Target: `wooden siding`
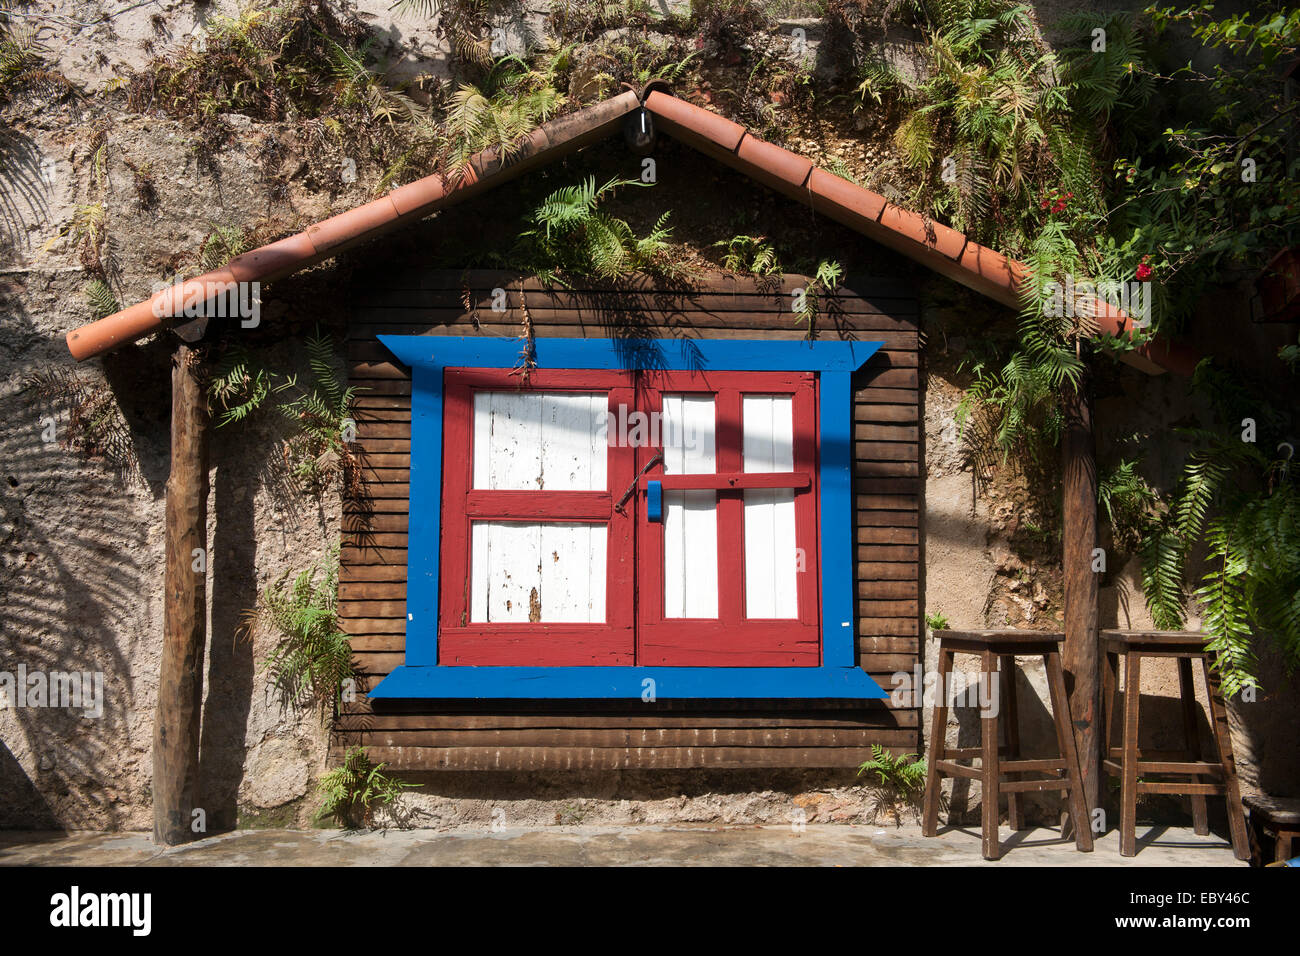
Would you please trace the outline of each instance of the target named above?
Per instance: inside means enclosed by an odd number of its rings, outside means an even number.
[[[350,382],[361,390],[355,408],[368,501],[345,506],[339,608],[365,687],[373,686],[403,660],[411,378],[376,338],[377,334],[518,335],[525,311],[538,337],[627,335],[696,338],[802,339],[806,334],[792,313],[790,291],[807,280],[789,275],[766,285],[726,278],[690,294],[651,289],[550,290],[512,273],[426,270],[403,275],[361,276],[346,348]],[[851,767],[868,758],[873,743],[905,753],[919,748],[919,712],[883,701],[531,701],[366,701],[346,705],[333,734],[336,748],[365,743],[373,758],[401,771],[793,767]],[[885,342],[855,382],[855,476],[859,663],[888,692],[894,671],[912,671],[919,659],[923,585],[922,389],[916,302],[907,284],[886,278],[850,280],[817,320],[817,335]],[[494,288],[508,289],[508,310],[492,312]]]

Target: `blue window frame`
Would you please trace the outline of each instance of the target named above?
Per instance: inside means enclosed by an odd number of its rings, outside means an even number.
[[[534,358],[539,368],[589,370],[806,371],[819,375],[821,596],[822,606],[822,665],[817,667],[567,667],[441,666],[437,663],[444,368],[512,369],[519,363],[521,344],[514,338],[381,335],[379,340],[413,371],[410,493],[405,661],[368,694],[374,699],[572,699],[789,698],[880,699],[888,696],[856,663],[852,460],[853,456],[851,376],[881,347],[881,342],[665,339],[657,340],[543,338],[536,341]]]

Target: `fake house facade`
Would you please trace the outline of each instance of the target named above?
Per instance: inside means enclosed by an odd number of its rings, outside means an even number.
[[[692,292],[665,291],[635,276],[612,290],[559,290],[506,273],[423,270],[357,282],[347,348],[365,482],[364,500],[346,504],[338,606],[368,692],[345,708],[335,730],[339,747],[360,743],[394,770],[843,767],[861,763],[873,743],[908,751],[919,748],[920,713],[890,703],[880,684],[920,663],[924,553],[918,306],[911,288],[895,278],[851,279],[835,295],[834,316],[814,341],[790,341],[793,275],[768,285],[724,277]],[[435,175],[244,256],[192,283],[272,281],[606,138],[623,134],[642,148],[664,133],[898,252],[1011,307],[1024,267],[658,88],[629,93],[544,125],[507,161],[480,154],[454,189]],[[72,355],[86,359],[160,328],[155,299],[68,334]],[[1126,358],[1149,371],[1187,370],[1189,358],[1156,340]],[[518,328],[525,318],[536,332],[534,367],[521,374]],[[1097,313],[1102,332],[1124,333],[1127,317],[1103,305]]]

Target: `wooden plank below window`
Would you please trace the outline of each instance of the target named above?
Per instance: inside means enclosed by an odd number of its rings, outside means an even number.
[[[540,735],[535,746],[496,748],[470,747],[437,748],[423,747],[373,747],[367,752],[370,760],[387,765],[392,771],[481,770],[582,770],[718,768],[783,768],[855,767],[872,758],[870,747],[715,747],[575,748],[550,745],[545,735]],[[916,746],[916,733],[911,730],[879,730],[871,741],[901,755]]]

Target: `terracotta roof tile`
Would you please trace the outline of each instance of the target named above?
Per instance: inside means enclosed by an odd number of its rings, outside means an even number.
[[[726,118],[677,98],[656,90],[650,93],[645,102],[645,107],[655,116],[658,127],[680,141],[709,155],[734,154],[746,132],[744,127]]]
[[[641,107],[636,93],[625,91],[617,96],[585,108],[580,111],[559,117],[543,125],[548,146],[547,160],[557,155],[553,150],[561,149],[560,155],[591,145],[620,130],[623,117]]]
[[[397,188],[390,192],[388,196],[399,214],[404,217],[432,209],[447,193],[447,188],[440,174],[434,174]]]
[[[385,196],[363,205],[331,217],[307,228],[306,235],[317,252],[322,253],[348,243],[390,223],[398,217],[398,211],[390,198]]]
[[[1020,262],[1010,259],[991,249],[969,241],[961,255],[960,264],[967,278],[963,281],[971,288],[1012,308],[1019,308],[1020,303],[1019,292],[1022,285],[1029,277],[1028,269]]]
[[[808,189],[811,195],[811,204],[816,211],[861,232],[877,222],[886,204],[884,197],[820,168],[814,168],[808,180]]]
[[[912,240],[953,260],[958,261],[966,244],[966,236],[936,221],[927,222],[921,215],[888,202],[880,218],[880,225],[901,236]]]
[[[298,233],[235,257],[227,265],[238,282],[264,280],[285,270],[291,272],[316,254],[316,250],[304,233]]]
[[[747,134],[741,141],[736,154],[744,171],[763,184],[789,195],[797,195],[803,192],[813,165],[808,159],[785,149]],[[807,196],[799,196],[806,201]]]

